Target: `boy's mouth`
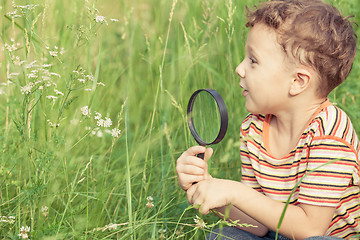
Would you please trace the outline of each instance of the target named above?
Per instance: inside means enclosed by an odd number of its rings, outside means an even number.
[[[243,89],[244,89],[242,93],[242,96],[245,97],[248,95],[248,90],[246,90],[240,83],[240,87]]]
[[[245,97],[248,95],[248,90],[244,89],[243,93],[242,91],[242,96]]]

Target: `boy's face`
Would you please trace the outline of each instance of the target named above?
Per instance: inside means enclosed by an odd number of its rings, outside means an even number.
[[[236,69],[236,73],[241,77],[240,86],[244,89],[243,94],[246,100],[245,106],[248,112],[258,114],[275,114],[287,110],[289,96],[290,84],[295,74],[295,64],[286,61],[286,54],[277,41],[275,31],[262,24],[257,24],[249,30],[245,50],[245,57]]]

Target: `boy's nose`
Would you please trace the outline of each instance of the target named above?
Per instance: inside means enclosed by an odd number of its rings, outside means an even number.
[[[245,72],[243,66],[243,61],[236,67],[235,71],[237,74],[238,75],[242,78],[246,77],[245,76]]]

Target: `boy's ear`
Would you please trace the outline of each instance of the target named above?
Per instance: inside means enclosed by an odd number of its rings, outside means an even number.
[[[305,69],[297,69],[297,70],[293,79],[292,80],[289,91],[290,95],[294,96],[300,94],[308,88],[313,77],[312,73],[309,71]]]

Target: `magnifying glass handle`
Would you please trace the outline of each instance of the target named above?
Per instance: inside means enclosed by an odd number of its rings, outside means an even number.
[[[197,157],[204,160],[204,153],[200,153],[196,155]],[[196,184],[198,182],[193,182],[192,185]]]
[[[200,158],[204,160],[204,153],[200,153],[196,155],[199,159]]]

